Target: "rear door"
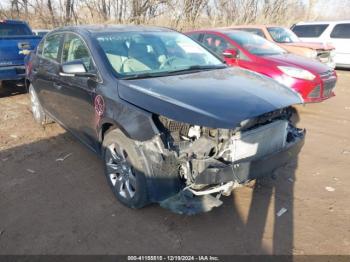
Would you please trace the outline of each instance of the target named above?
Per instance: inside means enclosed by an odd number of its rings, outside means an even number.
[[[63,33],[55,33],[47,36],[40,45],[38,49],[37,56],[38,61],[35,67],[33,67],[32,73],[35,74],[35,80],[33,84],[38,94],[39,99],[41,104],[45,110],[49,112],[56,120],[60,121],[58,113],[56,110],[57,106],[56,105],[59,94],[59,90],[56,85],[59,76],[60,66],[59,62],[60,58],[60,48],[63,37]]]
[[[97,146],[97,136],[96,127],[99,120],[97,115],[95,113],[94,106],[95,92],[98,84],[98,80],[87,77],[75,76],[71,76],[62,74],[56,84],[60,89],[58,102],[56,110],[67,128],[74,133],[84,142],[94,150]],[[90,51],[84,40],[78,34],[72,33],[66,33],[64,39],[62,50],[62,64],[69,62],[79,61],[83,63],[87,72],[97,74],[97,70]]]
[[[331,43],[335,46],[335,56],[334,60],[338,66],[345,65],[349,66],[350,64],[350,23],[341,23],[336,25],[335,25],[333,29],[330,34]]]

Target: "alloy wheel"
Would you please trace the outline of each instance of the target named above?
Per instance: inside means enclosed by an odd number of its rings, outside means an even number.
[[[30,94],[31,104],[32,112],[34,116],[35,119],[40,119],[40,106],[39,101],[35,92],[33,88],[31,86],[30,90]]]
[[[126,151],[120,148],[117,148],[116,144],[113,144],[107,147],[106,154],[106,164],[108,176],[112,185],[116,191],[119,195],[126,199],[132,199],[136,192],[136,177],[131,166],[127,160],[128,155],[127,155]]]

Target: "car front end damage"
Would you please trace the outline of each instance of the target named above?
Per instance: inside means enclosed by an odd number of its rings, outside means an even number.
[[[285,108],[276,110],[248,120],[242,121],[239,126],[231,129],[209,128],[177,122],[162,116],[154,116],[154,121],[160,132],[150,140],[139,142],[140,153],[146,159],[148,176],[148,189],[150,197],[153,202],[158,202],[164,207],[168,208],[177,213],[186,214],[193,214],[207,211],[222,204],[219,199],[221,195],[230,195],[233,189],[257,178],[272,175],[275,170],[289,162],[298,154],[304,143],[305,130],[297,128],[292,122],[295,112],[290,106]]]

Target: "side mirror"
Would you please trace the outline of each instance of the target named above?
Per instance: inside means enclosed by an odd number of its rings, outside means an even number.
[[[75,77],[73,76],[82,77],[96,77],[96,74],[87,72],[85,65],[80,61],[73,61],[71,62],[70,62],[62,64],[61,69],[60,75],[62,76],[66,76]]]
[[[224,50],[222,54],[225,59],[227,58],[230,59],[234,59],[238,58],[238,53],[236,49],[228,49]]]

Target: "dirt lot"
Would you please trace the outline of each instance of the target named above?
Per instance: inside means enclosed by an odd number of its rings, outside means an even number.
[[[53,124],[44,129],[35,124],[31,116],[27,94],[18,94],[19,89],[7,88],[0,91],[0,254],[166,254],[196,254],[200,253],[231,254],[350,254],[350,71],[339,71],[339,81],[335,98],[320,104],[313,104],[298,108],[301,119],[299,125],[308,129],[307,140],[297,163],[280,170],[277,179],[251,187],[237,189],[232,196],[225,199],[223,206],[209,213],[188,217],[174,214],[155,205],[139,210],[127,209],[115,200],[104,178],[102,163],[97,157],[57,125]],[[288,211],[279,217],[275,215],[283,206]],[[68,154],[72,154],[62,162],[55,160]]]

